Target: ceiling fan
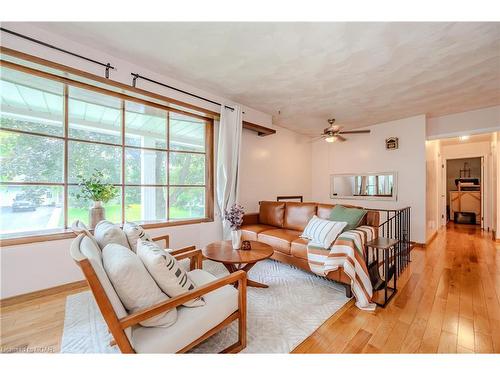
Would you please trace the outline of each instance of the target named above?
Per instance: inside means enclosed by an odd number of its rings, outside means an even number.
[[[342,127],[338,126],[339,125],[334,125],[336,119],[327,119],[330,126],[324,129],[323,134],[314,140],[321,139],[325,139],[326,142],[332,143],[338,141],[343,142],[347,140],[346,138],[341,135],[346,134],[353,134],[370,133],[370,130],[360,130],[342,131]]]

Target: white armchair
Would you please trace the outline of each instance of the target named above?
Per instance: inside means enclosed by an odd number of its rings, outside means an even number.
[[[76,263],[80,266],[116,344],[122,353],[181,353],[186,352],[221,330],[238,318],[238,341],[222,351],[224,353],[233,353],[241,351],[246,345],[246,272],[239,271],[219,279],[202,269],[202,251],[189,247],[171,252],[178,260],[187,258],[191,259],[191,270],[188,275],[198,287],[191,291],[132,314],[127,312],[115,291],[103,267],[100,247],[87,233],[81,233],[71,244],[71,255]],[[176,323],[168,327],[142,327],[138,323],[169,310],[177,307],[178,315]],[[199,296],[204,296],[206,304],[197,308],[183,307],[182,304]],[[161,238],[168,242],[169,238]]]

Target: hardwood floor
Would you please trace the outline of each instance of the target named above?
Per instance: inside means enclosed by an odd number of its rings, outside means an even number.
[[[327,321],[292,352],[297,353],[500,353],[500,244],[492,241],[490,233],[481,231],[474,226],[456,225],[450,223],[447,230],[441,231],[436,238],[426,249],[416,247],[412,252],[412,263],[398,281],[398,294],[385,309],[378,309],[374,312],[362,311],[353,306],[334,322]]]
[[[362,311],[354,306],[348,307],[344,312],[329,319],[292,352],[297,353],[500,353],[500,243],[492,242],[490,233],[483,233],[473,226],[457,226],[450,224],[447,230],[441,231],[436,238],[426,249],[416,248],[412,251],[412,263],[398,281],[398,294],[385,309],[378,308],[375,312]],[[22,351],[59,352],[64,318],[65,299],[68,294],[80,292],[86,288],[69,291],[1,308],[1,318],[0,347],[3,352],[18,348]]]

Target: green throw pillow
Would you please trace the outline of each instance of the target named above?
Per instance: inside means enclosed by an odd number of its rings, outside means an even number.
[[[366,210],[357,208],[348,208],[341,205],[336,205],[332,210],[330,216],[330,220],[335,221],[347,222],[347,224],[343,231],[354,229],[359,226],[360,223],[366,214],[367,212]]]

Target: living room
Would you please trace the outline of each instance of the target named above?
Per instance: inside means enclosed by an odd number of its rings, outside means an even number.
[[[499,285],[500,209],[497,198],[500,191],[500,30],[498,22],[479,22],[483,16],[464,22],[266,22],[112,22],[73,22],[62,14],[58,23],[43,18],[2,20],[0,33],[2,178],[0,195],[1,353],[72,353],[98,357],[98,353],[249,353],[253,354],[372,353],[500,353],[500,289]]]

